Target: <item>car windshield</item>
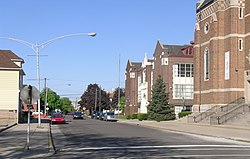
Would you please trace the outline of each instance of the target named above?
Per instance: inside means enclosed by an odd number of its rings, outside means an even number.
[[[54,114],[53,113],[52,118],[62,118],[64,116],[61,114]]]
[[[78,115],[82,115],[82,113],[80,112],[76,112],[73,114]]]

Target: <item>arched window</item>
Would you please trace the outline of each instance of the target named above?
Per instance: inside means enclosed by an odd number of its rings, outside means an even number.
[[[209,23],[207,23],[209,22],[205,23],[204,30],[204,31],[206,35],[209,31]]]
[[[208,80],[209,78],[209,49],[207,48],[205,49],[204,58],[204,74],[205,80]]]

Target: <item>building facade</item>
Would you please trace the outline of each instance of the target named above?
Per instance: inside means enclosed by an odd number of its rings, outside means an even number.
[[[249,102],[249,82],[247,82],[247,74],[249,66],[248,56],[250,60],[249,47],[249,6],[247,6],[248,1],[242,0],[202,0],[197,3],[196,14],[195,34],[194,59],[194,101],[193,112],[202,112],[216,105],[225,105],[231,102],[237,101],[240,98],[244,98]]]
[[[23,77],[25,74],[22,68],[22,64],[24,63],[24,60],[13,53],[12,51],[8,50],[0,50],[0,102],[0,117],[12,119],[18,122],[20,117],[22,108],[21,109],[20,91],[23,87]]]
[[[194,81],[193,72],[193,45],[163,45],[158,39],[154,53],[153,82],[155,83],[158,77],[161,76],[166,86],[166,91],[169,95],[169,103],[175,106],[175,113],[176,115],[184,109],[190,111],[193,104],[193,85]]]
[[[249,0],[245,0],[245,4],[243,10],[244,17],[245,21],[245,38],[244,47],[243,45],[245,52],[245,58],[246,56],[245,63],[245,74],[244,76],[246,80],[244,82],[245,88],[245,92],[246,102],[249,103],[250,103],[250,85],[249,87],[250,79],[250,2]]]
[[[125,73],[125,106],[124,111],[125,115],[133,114],[138,113],[138,72],[141,68],[142,63],[140,62],[131,62],[128,60]]]
[[[153,83],[153,69],[152,71],[153,65],[153,59],[148,59],[146,53],[143,61],[141,67],[138,72],[138,113],[147,113],[147,107],[151,98],[151,91]]]

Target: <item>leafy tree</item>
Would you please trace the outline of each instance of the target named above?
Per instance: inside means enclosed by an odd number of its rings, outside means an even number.
[[[82,94],[81,99],[79,102],[79,103],[81,106],[81,108],[85,107],[85,108],[90,110],[93,109],[94,109],[95,105],[95,98],[96,90],[99,90],[99,88],[97,84],[90,84],[89,86],[88,84],[87,90]]]
[[[171,120],[175,119],[174,111],[172,107],[169,103],[168,100],[169,100],[168,93],[166,93],[166,86],[161,77],[160,75],[152,89],[152,98],[149,105],[148,106],[148,114],[149,119],[158,121],[167,120]]]
[[[55,92],[49,88],[47,88],[47,100],[48,106],[50,111],[57,109],[61,109],[62,111],[61,99],[60,101],[60,96],[55,93],[57,92]],[[44,107],[45,99],[45,89],[43,89],[40,95],[41,105],[43,105]]]
[[[118,104],[118,98],[119,88],[116,88],[114,94],[112,98],[111,105],[112,109],[113,109],[117,108]],[[125,89],[121,88],[120,89],[120,109],[124,108],[122,109],[124,109],[125,101]],[[123,98],[124,96],[124,100]]]
[[[85,91],[81,97],[81,101],[80,99],[79,103],[81,106],[81,108],[85,107],[86,109],[93,110],[97,109],[95,110],[109,109],[110,105],[109,96],[106,91],[102,90],[97,84],[89,84],[86,91]],[[95,99],[97,96],[97,104],[95,109]],[[100,101],[100,93],[101,95],[101,102]],[[100,102],[101,104],[101,106],[99,109]],[[101,94],[100,92],[101,90]]]
[[[120,108],[122,111],[123,112],[124,112],[125,106],[125,96],[122,96],[120,100]]]
[[[62,111],[66,113],[71,112],[69,111],[73,111],[73,106],[69,98],[63,97],[65,98],[61,98],[60,101],[62,107],[61,108]]]

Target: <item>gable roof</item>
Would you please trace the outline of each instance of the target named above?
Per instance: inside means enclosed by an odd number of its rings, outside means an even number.
[[[142,63],[140,62],[131,62],[132,68],[138,69],[141,68]]]
[[[13,51],[7,50],[0,50],[0,67],[3,68],[20,68],[19,66],[14,63],[15,62],[20,62],[24,63],[24,60],[12,52]]]
[[[168,56],[185,56],[182,51],[183,49],[189,46],[190,45],[166,45],[164,44],[163,46],[165,50],[166,48],[168,52]]]

